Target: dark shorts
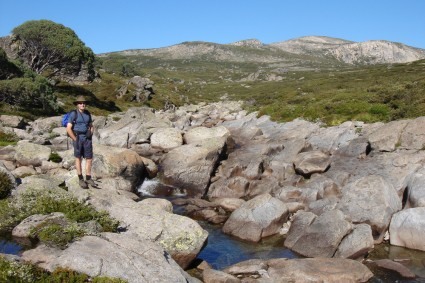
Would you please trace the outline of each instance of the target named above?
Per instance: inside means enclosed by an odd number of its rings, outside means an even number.
[[[74,155],[77,159],[82,157],[88,159],[92,159],[93,157],[93,150],[92,141],[91,139],[87,139],[85,135],[78,135],[77,137],[77,141],[73,142],[74,150]]]

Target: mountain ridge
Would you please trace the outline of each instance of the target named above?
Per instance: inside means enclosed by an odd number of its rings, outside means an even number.
[[[247,39],[225,44],[211,42],[197,41],[188,41],[173,45],[164,47],[145,49],[133,49],[97,54],[100,58],[113,54],[118,54],[126,56],[145,56],[164,59],[197,59],[223,61],[270,63],[277,62],[291,58],[303,58],[299,56],[310,56],[305,60],[310,60],[315,61],[324,59],[350,65],[366,65],[396,63],[407,63],[425,58],[425,49],[417,48],[401,43],[382,40],[373,40],[361,42],[356,42],[348,40],[323,36],[306,36],[283,41],[266,44],[257,39]]]

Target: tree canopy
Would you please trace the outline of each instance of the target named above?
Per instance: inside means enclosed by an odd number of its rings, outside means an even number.
[[[86,64],[89,75],[93,80],[94,74],[94,60],[95,56],[92,50],[86,46],[78,37],[73,30],[62,25],[48,20],[35,20],[28,21],[17,27],[12,31],[16,41],[19,43],[19,56],[35,73],[49,76],[53,76],[59,73],[70,75],[74,75],[78,74],[84,64]]]

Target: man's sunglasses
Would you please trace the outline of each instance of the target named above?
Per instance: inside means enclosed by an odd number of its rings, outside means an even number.
[[[77,104],[82,104],[86,105],[86,102],[77,102]]]

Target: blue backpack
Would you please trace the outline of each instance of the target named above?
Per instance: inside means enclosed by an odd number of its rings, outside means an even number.
[[[69,123],[70,114],[73,112],[75,112],[75,118],[77,114],[76,111],[77,110],[73,110],[69,112],[68,112],[62,116],[61,125],[63,127],[67,127],[68,121]],[[67,139],[67,149],[69,149],[68,138]],[[75,122],[75,120],[71,122],[74,124]],[[69,137],[68,133],[67,132],[67,137]]]
[[[69,123],[69,118],[71,113],[74,112],[76,113],[76,110],[73,110],[63,115],[62,119],[61,124],[63,127],[67,127],[68,121]],[[75,120],[71,122],[74,124],[75,122]],[[76,115],[75,116],[76,118]]]

